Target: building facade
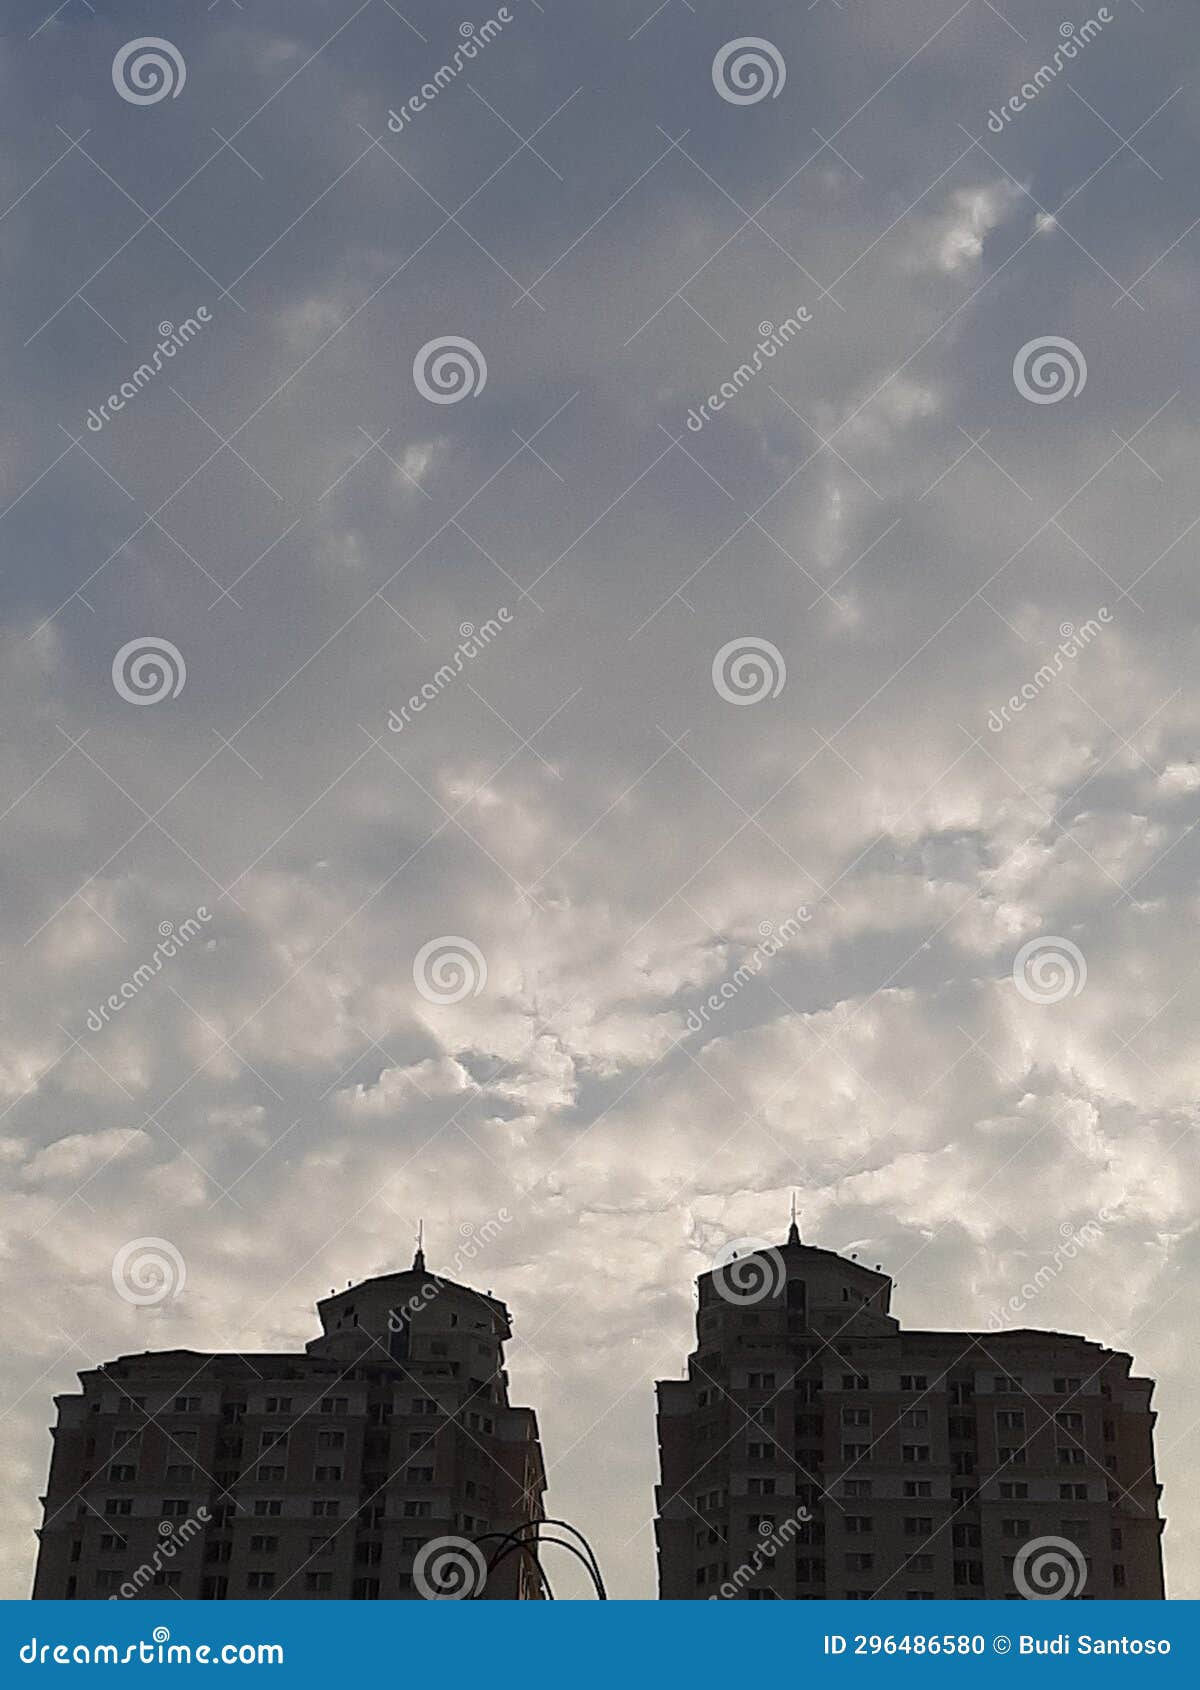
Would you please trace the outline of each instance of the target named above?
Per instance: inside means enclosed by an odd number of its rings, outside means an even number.
[[[81,1373],[79,1393],[59,1397],[33,1597],[92,1598],[176,1595],[183,1598],[401,1599],[427,1596],[442,1539],[462,1576],[475,1576],[461,1546],[476,1543],[475,1563],[499,1545],[499,1536],[543,1517],[544,1469],[534,1412],[510,1404],[502,1349],[512,1330],[503,1302],[428,1272],[419,1250],[410,1270],[368,1280],[317,1304],[323,1333],[296,1354],[202,1354],[190,1351],[146,1352]],[[537,1599],[544,1593],[532,1555],[509,1554],[478,1589],[482,1598]]]
[[[700,1277],[696,1342],[685,1379],[657,1385],[660,1465],[656,1529],[660,1597],[674,1599],[973,1599],[1065,1594],[1089,1598],[1155,1599],[1164,1597],[1150,1380],[1133,1375],[1131,1357],[1074,1335],[1030,1330],[972,1333],[903,1330],[890,1312],[891,1280],[855,1261],[803,1243],[794,1221],[785,1245],[759,1249]]]

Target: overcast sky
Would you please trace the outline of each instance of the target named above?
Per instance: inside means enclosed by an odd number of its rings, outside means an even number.
[[[0,1109],[6,1335],[3,1593],[28,1593],[55,1392],[125,1350],[302,1347],[329,1287],[407,1265],[422,1216],[431,1266],[452,1272],[468,1228],[491,1238],[461,1274],[510,1304],[512,1394],[539,1412],[553,1510],[592,1535],[614,1595],[653,1595],[654,1378],[678,1376],[693,1338],[693,1280],[731,1238],[781,1238],[795,1187],[806,1239],[885,1265],[905,1324],[981,1328],[1041,1269],[1044,1288],[1011,1323],[1063,1328],[1130,1352],[1156,1385],[1169,1594],[1200,1597],[1196,1517],[1197,746],[1197,45],[1195,0],[737,0],[481,0],[175,0],[9,0],[0,23],[0,814]],[[178,1251],[187,1281],[143,1306],[117,1292],[113,1257],[149,1237]],[[158,72],[124,46],[166,37]]]

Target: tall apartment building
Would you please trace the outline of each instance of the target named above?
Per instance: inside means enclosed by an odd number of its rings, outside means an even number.
[[[480,1539],[541,1518],[544,1470],[534,1412],[510,1404],[502,1349],[512,1330],[503,1302],[427,1272],[420,1249],[410,1270],[368,1280],[317,1304],[323,1333],[295,1354],[204,1354],[180,1350],[128,1356],[80,1375],[80,1393],[60,1396],[33,1596],[39,1598],[179,1595],[184,1598],[409,1598],[422,1596],[421,1550],[436,1538]],[[518,1552],[499,1564],[480,1593],[485,1598],[541,1598],[543,1588],[532,1557]]]
[[[1031,1330],[965,1333],[903,1330],[890,1311],[891,1280],[854,1260],[803,1243],[794,1220],[787,1241],[700,1276],[697,1341],[686,1379],[657,1385],[660,1462],[656,1531],[661,1598],[862,1599],[1000,1598],[1045,1591],[1064,1573],[1068,1592],[1087,1598],[1154,1599],[1164,1595],[1150,1380],[1131,1373],[1131,1357],[1075,1335]]]

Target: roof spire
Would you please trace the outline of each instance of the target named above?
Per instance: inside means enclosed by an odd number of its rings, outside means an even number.
[[[796,1194],[793,1190],[791,1204],[791,1222],[786,1242],[790,1245],[799,1245],[801,1241],[798,1224],[798,1215]]]
[[[417,1247],[412,1264],[412,1271],[420,1273],[425,1272],[425,1258],[423,1248],[423,1220],[418,1221]]]

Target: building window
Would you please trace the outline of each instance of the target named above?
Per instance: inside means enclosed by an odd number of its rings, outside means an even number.
[[[873,1529],[873,1518],[869,1517],[849,1515],[845,1517],[844,1528],[848,1535],[862,1535],[871,1533]]]
[[[264,1405],[264,1410],[267,1414],[290,1413],[292,1409],[293,1401],[292,1397],[267,1396]]]
[[[981,1543],[981,1527],[977,1524],[959,1522],[952,1525],[952,1543],[954,1548],[972,1548],[979,1547]]]
[[[869,1391],[869,1377],[863,1374],[842,1374],[842,1391]]]
[[[380,1579],[373,1577],[355,1579],[353,1583],[353,1599],[378,1599],[380,1594]]]
[[[929,1462],[931,1455],[930,1446],[926,1444],[903,1444],[902,1449],[902,1461],[906,1463],[918,1463]]]
[[[130,1464],[114,1464],[109,1467],[108,1478],[110,1482],[121,1483],[132,1482],[135,1477],[135,1467]]]
[[[285,1477],[285,1468],[281,1465],[260,1465],[256,1471],[256,1483],[275,1483],[282,1482]]]
[[[312,1502],[311,1511],[312,1517],[337,1517],[339,1512],[339,1504],[336,1500],[324,1499],[317,1499]]]
[[[254,1500],[253,1509],[254,1515],[260,1517],[279,1517],[282,1513],[282,1499],[266,1499],[260,1498]]]
[[[869,1498],[872,1493],[872,1479],[848,1479],[843,1481],[843,1495],[847,1498]]]
[[[1001,1535],[1007,1537],[1028,1538],[1031,1533],[1030,1520],[1022,1518],[1001,1519]]]
[[[321,1450],[342,1450],[345,1445],[345,1435],[344,1431],[328,1429],[321,1429],[317,1435],[317,1448]]]
[[[183,1414],[195,1414],[200,1412],[201,1403],[199,1396],[189,1395],[175,1397],[173,1405],[173,1412]]]
[[[904,1517],[904,1532],[906,1536],[915,1536],[920,1537],[932,1535],[933,1525],[932,1517]]]
[[[342,1396],[327,1396],[320,1399],[320,1412],[324,1414],[347,1414],[349,1410],[349,1398]]]
[[[1002,1481],[999,1486],[1000,1498],[1006,1500],[1027,1500],[1029,1488],[1027,1482],[1006,1482]]]
[[[324,1593],[332,1590],[332,1573],[328,1571],[309,1571],[305,1576],[305,1590],[310,1593]]]
[[[842,1411],[842,1424],[846,1426],[859,1427],[870,1427],[871,1421],[871,1412],[870,1408],[852,1407],[844,1407]]]
[[[268,1554],[275,1553],[279,1546],[279,1538],[275,1536],[259,1535],[251,1535],[249,1547],[251,1554]]]
[[[751,1496],[772,1496],[776,1494],[776,1480],[772,1477],[751,1477],[748,1481],[747,1494]]]
[[[1021,1432],[1025,1431],[1025,1410],[1001,1410],[996,1412],[996,1422],[997,1430],[1009,1432],[1014,1431]]]
[[[1021,1378],[1007,1375],[996,1375],[993,1380],[993,1393],[998,1395],[1020,1393],[1023,1388]]]
[[[269,1591],[274,1588],[275,1576],[274,1571],[264,1570],[250,1570],[247,1575],[247,1589],[254,1591]]]
[[[186,1498],[164,1499],[161,1508],[162,1517],[183,1517],[188,1515],[190,1511],[190,1504]]]
[[[924,1374],[900,1375],[900,1389],[905,1392],[924,1391],[928,1388],[928,1376]]]
[[[1054,1394],[1074,1394],[1080,1390],[1082,1382],[1080,1377],[1055,1377],[1054,1382]]]
[[[317,1465],[314,1470],[314,1481],[320,1483],[334,1483],[341,1481],[343,1470],[340,1465]]]
[[[748,1389],[775,1389],[775,1372],[750,1372],[748,1376]]]
[[[845,1557],[846,1570],[851,1571],[867,1571],[873,1568],[874,1558],[872,1552],[848,1552]]]
[[[900,1419],[900,1426],[906,1429],[923,1429],[928,1427],[929,1421],[929,1415],[927,1409],[912,1409],[902,1412]]]
[[[853,1462],[866,1457],[870,1448],[869,1444],[858,1442],[843,1442],[842,1447],[842,1461],[847,1462]]]
[[[932,1482],[927,1480],[920,1481],[906,1480],[903,1485],[903,1493],[906,1498],[932,1497]]]

